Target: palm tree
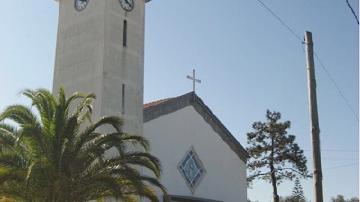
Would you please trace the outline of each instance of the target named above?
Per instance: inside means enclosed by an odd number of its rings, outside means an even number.
[[[96,96],[92,94],[85,95],[80,93],[75,93],[66,100],[64,89],[60,88],[58,97],[52,95],[48,90],[42,89],[34,90],[25,90],[22,94],[31,99],[32,105],[36,110],[35,114],[31,108],[21,105],[11,105],[0,116],[0,196],[10,197],[19,201],[31,201],[62,202],[72,201],[76,202],[94,200],[101,198],[110,197],[126,201],[135,201],[142,197],[155,201],[159,201],[158,193],[162,192],[166,199],[166,193],[165,189],[158,180],[161,170],[159,160],[149,153],[149,142],[141,136],[133,135],[122,132],[122,119],[115,116],[103,117],[95,123],[91,122],[92,102]],[[144,168],[150,171],[150,176],[143,175],[138,168]]]

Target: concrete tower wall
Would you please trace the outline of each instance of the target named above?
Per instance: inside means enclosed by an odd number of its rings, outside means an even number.
[[[94,104],[94,118],[110,115],[117,115],[125,118],[124,131],[137,134],[142,134],[143,94],[144,52],[144,34],[145,0],[135,0],[135,5],[133,11],[127,12],[121,7],[119,0],[89,0],[87,7],[81,11],[77,11],[74,6],[74,0],[59,0],[59,22],[54,75],[53,91],[56,92],[60,86],[63,86],[68,96],[75,91],[84,92],[92,92],[96,94],[97,98]],[[126,46],[123,45],[124,27],[125,19],[127,24],[126,41]]]

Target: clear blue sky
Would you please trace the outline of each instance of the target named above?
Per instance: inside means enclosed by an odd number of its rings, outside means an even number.
[[[295,135],[300,145],[307,153],[309,170],[312,169],[310,150],[311,146],[309,122],[305,57],[301,44],[255,0],[154,0],[147,5],[146,17],[145,70],[145,102],[162,98],[177,96],[189,92],[191,88],[191,82],[185,78],[194,67],[203,83],[199,85],[197,93],[244,146],[246,146],[246,133],[250,131],[252,122],[264,119],[266,109],[281,111],[284,120],[292,121],[290,133]],[[0,9],[0,60],[1,80],[0,110],[13,103],[25,103],[18,94],[22,89],[43,87],[51,89],[52,83],[56,40],[58,9],[57,2],[50,0],[32,1],[26,0],[2,1]],[[358,26],[344,0],[262,0],[271,8],[302,37],[306,29],[313,32],[315,50],[354,109],[358,113],[358,43]],[[342,193],[346,198],[359,195],[358,172],[358,122],[320,65],[316,62],[316,70],[323,164],[325,202],[331,197]],[[271,201],[271,184],[258,182],[248,192],[249,199],[262,201]],[[289,195],[293,186],[292,182],[279,185],[280,195]],[[312,180],[302,181],[308,199],[312,199]],[[358,13],[358,0],[349,0]]]

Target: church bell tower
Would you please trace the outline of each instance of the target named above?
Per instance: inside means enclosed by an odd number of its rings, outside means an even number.
[[[124,122],[123,131],[135,134],[142,135],[143,113],[143,87],[144,65],[144,38],[145,4],[148,0],[58,0],[59,6],[59,19],[54,76],[53,91],[56,92],[62,85],[69,97],[75,91],[90,93],[95,93],[97,97],[94,103],[94,116],[96,119],[103,116],[114,115],[124,117]]]

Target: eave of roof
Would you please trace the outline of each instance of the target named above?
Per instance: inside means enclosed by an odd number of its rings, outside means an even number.
[[[160,117],[161,116],[174,112],[188,106],[192,105],[194,108],[213,129],[214,131],[218,133],[224,142],[237,154],[239,158],[245,162],[249,156],[247,152],[230,132],[212,112],[204,103],[194,92],[190,92],[181,96],[173,98],[165,99],[149,103],[144,105],[144,112],[143,117],[144,123]]]
[[[221,201],[214,200],[202,198],[190,196],[171,195],[169,195],[170,199],[174,201],[181,202],[223,202]]]

